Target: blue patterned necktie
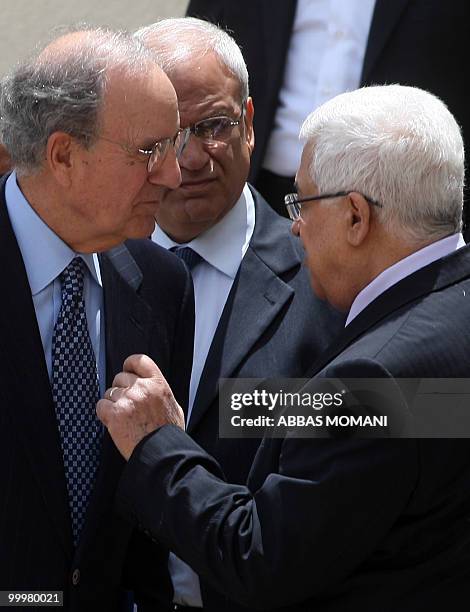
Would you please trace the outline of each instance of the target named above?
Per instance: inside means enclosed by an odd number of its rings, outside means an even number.
[[[199,264],[203,259],[199,254],[190,247],[172,247],[170,250],[175,253],[178,257],[184,261],[192,274],[194,267]]]
[[[96,361],[88,330],[83,293],[83,284],[86,266],[83,260],[77,257],[67,267],[60,276],[62,287],[62,301],[60,311],[54,329],[52,344],[52,391],[62,448],[65,473],[68,491],[74,542],[75,547],[79,538],[99,461],[102,427],[96,416],[96,403],[99,398],[99,390]]]

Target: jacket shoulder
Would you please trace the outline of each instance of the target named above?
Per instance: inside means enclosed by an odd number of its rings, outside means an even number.
[[[180,281],[185,282],[188,276],[187,268],[182,261],[172,253],[148,239],[143,239],[139,240],[128,240],[125,244],[134,259],[144,275],[145,281],[158,276],[161,282],[165,281],[174,283]]]

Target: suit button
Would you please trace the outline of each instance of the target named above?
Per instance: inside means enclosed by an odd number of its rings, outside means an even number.
[[[80,580],[80,571],[79,569],[75,569],[72,574],[72,582],[73,586],[77,586],[79,584]]]

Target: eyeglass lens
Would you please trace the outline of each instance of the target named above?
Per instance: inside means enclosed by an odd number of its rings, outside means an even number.
[[[169,138],[163,139],[156,143],[149,158],[148,165],[148,172],[150,172],[154,169],[162,164],[166,158],[171,146],[173,146],[175,151],[176,157],[179,158],[183,151],[188,139],[188,134],[183,130],[178,132],[174,138]]]
[[[289,216],[292,221],[296,221],[300,219],[300,215],[301,205],[297,200],[297,194],[287,194],[284,199],[286,208],[288,212]]]
[[[287,210],[290,218],[292,221],[296,221],[300,219],[301,204],[295,203],[291,203],[286,205]]]
[[[216,140],[223,141],[230,138],[233,126],[239,122],[234,121],[227,117],[218,117],[204,120],[196,123],[191,131],[195,134],[195,136],[203,140],[208,141]]]

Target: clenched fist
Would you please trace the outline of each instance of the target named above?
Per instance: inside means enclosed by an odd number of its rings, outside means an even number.
[[[172,391],[157,365],[147,355],[130,355],[123,364],[123,371],[115,376],[112,387],[106,391],[104,398],[97,403],[97,416],[107,428],[116,446],[127,461],[135,447],[142,438],[156,429],[166,424],[172,424],[184,429],[184,413],[174,397]]]

